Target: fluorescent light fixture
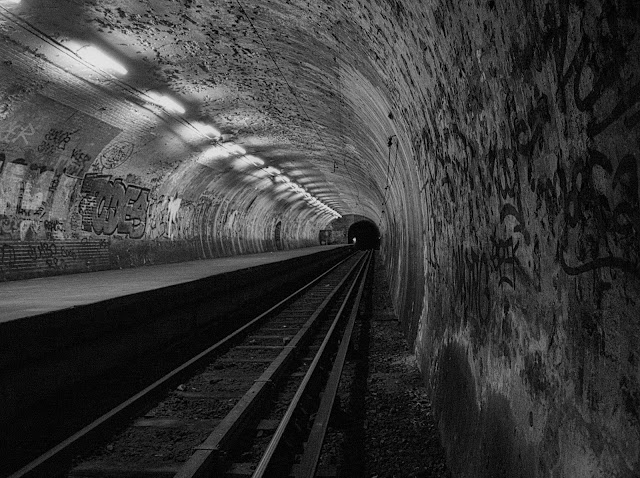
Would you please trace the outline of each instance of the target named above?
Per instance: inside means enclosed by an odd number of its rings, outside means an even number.
[[[170,97],[151,91],[146,94],[151,98],[153,102],[163,107],[169,111],[175,112],[181,114],[186,113],[184,107]]]
[[[249,168],[250,166],[244,161],[243,161],[241,157],[239,157],[233,160],[232,159],[232,164],[233,168],[239,171],[243,171]]]
[[[106,71],[114,72],[123,75],[127,74],[127,70],[122,65],[112,58],[107,55],[97,48],[93,46],[84,46],[77,51],[77,55],[81,58],[94,66]]]
[[[210,147],[206,150],[197,158],[197,162],[206,166],[211,166],[217,163],[222,160],[226,160],[232,156],[231,152],[225,148],[219,145],[215,145]]]
[[[257,167],[259,167],[265,164],[263,160],[261,158],[251,155],[246,155],[245,158],[246,159],[252,164]]]
[[[275,185],[274,189],[277,193],[285,191],[288,191],[288,189],[285,184],[280,184],[276,186]],[[290,194],[290,192],[287,192],[287,194]]]
[[[229,146],[222,146],[226,149],[231,153],[234,154],[244,155],[246,154],[246,150],[240,146],[238,145],[233,144]]]
[[[262,178],[266,178],[268,175],[268,173],[261,169],[260,169],[252,172],[251,174],[256,177],[262,179]]]
[[[271,175],[278,175],[282,172],[274,167],[268,166],[264,168],[267,173]]]
[[[215,139],[220,137],[221,133],[217,129],[210,125],[199,122],[195,122],[193,125],[200,133],[207,137],[211,139]]]
[[[0,3],[18,4],[22,1],[20,0],[3,0],[5,1],[0,1]]]

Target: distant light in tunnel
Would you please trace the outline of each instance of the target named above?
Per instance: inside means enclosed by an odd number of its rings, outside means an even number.
[[[75,53],[81,58],[94,66],[106,71],[114,72],[123,75],[127,75],[127,69],[118,62],[94,46],[83,46]]]
[[[174,112],[181,114],[185,113],[186,111],[183,106],[171,98],[165,95],[161,95],[158,93],[151,91],[147,92],[147,96],[156,104],[163,107],[169,111]]]

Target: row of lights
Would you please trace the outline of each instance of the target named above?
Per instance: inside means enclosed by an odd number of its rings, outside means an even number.
[[[309,204],[336,218],[342,217],[340,214],[313,196],[301,186],[292,181],[276,168],[270,166],[266,166],[263,160],[256,156],[246,154],[246,150],[240,146],[234,144],[226,145],[221,144],[213,147],[219,149],[221,145],[225,152],[222,156],[218,151],[218,157],[239,156],[250,164],[261,169],[277,181],[286,184],[289,189],[298,194]],[[76,50],[76,55],[86,62],[104,71],[125,76],[128,72],[124,66],[94,46],[86,45]],[[172,113],[183,114],[187,111],[182,105],[170,97],[153,91],[149,91],[145,94],[151,102]],[[221,133],[211,125],[198,122],[190,123],[200,134],[210,140],[219,141],[221,137]],[[1,3],[19,4],[21,0],[0,0]]]
[[[323,203],[312,195],[301,186],[294,182],[278,169],[271,166],[266,166],[262,159],[253,155],[247,155],[244,149],[234,144],[231,150],[239,154],[240,158],[253,166],[260,169],[267,175],[273,178],[274,182],[279,182],[284,184],[286,188],[299,195],[312,206],[317,208],[335,218],[343,217],[334,210]]]
[[[313,196],[302,187],[296,184],[278,170],[270,166],[264,166],[264,161],[256,156],[246,154],[246,150],[240,146],[232,144],[227,146],[222,145],[212,147],[218,150],[219,159],[235,156],[240,156],[254,166],[263,170],[269,175],[282,182],[286,183],[291,190],[302,195],[303,199],[311,205],[336,218],[343,217],[338,213]],[[97,67],[124,75],[128,72],[123,66],[93,46],[87,46],[78,50],[77,54],[84,60]],[[169,111],[181,114],[185,113],[185,109],[177,102],[171,98],[154,92],[148,92],[147,95],[153,102]],[[217,141],[221,136],[220,132],[210,125],[197,122],[192,125],[202,135],[211,140]],[[226,151],[220,155],[220,146]]]

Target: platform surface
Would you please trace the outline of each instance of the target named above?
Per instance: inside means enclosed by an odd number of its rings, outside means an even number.
[[[18,281],[0,282],[0,323],[58,310],[187,282],[219,274],[286,260],[336,248],[344,245],[318,246],[291,250],[242,255],[159,265],[144,266],[135,268],[112,270],[45,277]]]

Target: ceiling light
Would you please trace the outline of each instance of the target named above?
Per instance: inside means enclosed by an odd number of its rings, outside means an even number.
[[[246,159],[252,164],[257,167],[259,167],[265,164],[263,160],[261,158],[251,155],[246,155],[245,158]]]
[[[288,190],[288,189],[285,184],[280,184],[274,187],[274,191],[279,192],[287,191],[287,194],[291,194],[290,193]]]
[[[228,149],[223,147],[219,145],[213,145],[201,153],[201,155],[197,158],[197,162],[206,166],[210,166],[219,162],[219,161],[228,159],[233,155]]]
[[[245,161],[242,161],[242,158],[237,158],[232,161],[232,165],[235,170],[243,171],[250,167],[249,166]]]
[[[153,92],[147,92],[147,96],[152,99],[153,102],[163,107],[169,111],[175,112],[181,114],[185,113],[186,110],[178,103],[170,97]]]
[[[106,71],[111,71],[123,75],[127,74],[127,70],[119,63],[94,46],[84,46],[77,51],[77,55],[81,58],[94,66]]]
[[[246,154],[246,150],[240,146],[238,145],[233,144],[229,146],[224,146],[228,151],[234,154],[244,155]]]
[[[196,129],[202,134],[210,139],[215,139],[220,137],[221,133],[217,129],[210,125],[198,122],[193,124]]]
[[[267,177],[268,175],[264,170],[260,169],[258,170],[256,170],[251,173],[254,176],[262,179],[263,178]]]

